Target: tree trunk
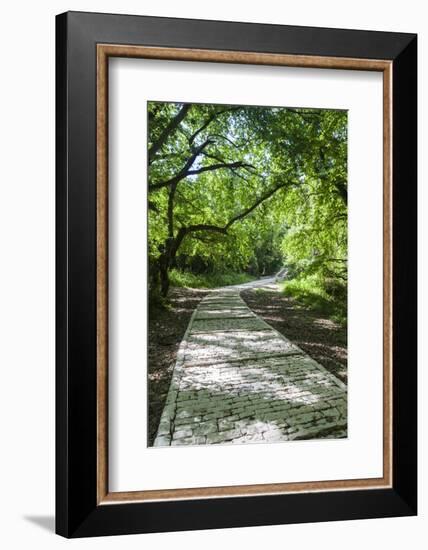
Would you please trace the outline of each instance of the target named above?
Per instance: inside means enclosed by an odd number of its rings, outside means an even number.
[[[158,260],[149,262],[149,289],[150,293],[156,294],[159,292],[160,284],[160,278],[159,274],[160,268]]]
[[[161,295],[165,298],[166,298],[168,293],[170,284],[169,275],[169,267],[168,262],[161,261],[160,266],[160,277]]]

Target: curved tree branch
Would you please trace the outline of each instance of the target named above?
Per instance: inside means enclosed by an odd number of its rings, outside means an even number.
[[[274,195],[277,191],[290,185],[291,184],[288,182],[278,184],[273,188],[268,191],[256,200],[251,206],[235,216],[226,224],[225,228],[226,230],[232,225],[238,221],[246,217],[262,203],[267,200]]]
[[[155,155],[159,151],[166,141],[174,132],[185,117],[191,106],[191,104],[184,104],[181,108],[177,114],[170,122],[161,133],[159,137],[151,146],[148,151],[148,155],[149,163],[153,162]]]
[[[202,167],[198,169],[189,171],[186,175],[196,175],[208,171],[212,171],[225,168],[229,169],[244,168],[254,168],[254,166],[248,163],[245,163],[241,161],[238,161],[230,163],[225,162],[221,162]]]
[[[231,108],[218,111],[209,116],[202,126],[191,135],[189,139],[189,144],[192,145],[198,135],[204,130],[217,118],[222,114],[236,111],[240,109],[240,107],[233,107]]]
[[[235,223],[249,215],[253,211],[261,204],[273,196],[279,190],[291,185],[291,182],[277,184],[277,185],[259,197],[252,205],[233,217],[223,226],[219,226],[212,224],[197,224],[180,228],[174,240],[174,244],[172,248],[172,254],[175,256],[181,244],[186,236],[192,233],[204,231],[210,231],[220,233],[226,235],[229,228]]]
[[[198,148],[198,152],[191,156],[181,171],[174,177],[162,182],[157,182],[149,185],[149,191],[157,190],[169,186],[174,185],[189,176],[196,175],[209,171],[224,169],[249,168],[255,168],[251,165],[240,161],[229,163],[218,163],[204,166],[194,170],[189,169],[192,164],[201,151]]]
[[[213,138],[215,138],[216,137],[228,142],[230,144],[237,149],[239,149],[245,146],[248,142],[248,140],[245,140],[239,143],[234,142],[233,140],[228,137],[221,134],[214,133],[209,135]]]

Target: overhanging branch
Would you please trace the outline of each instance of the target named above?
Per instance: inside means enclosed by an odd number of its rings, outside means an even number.
[[[189,110],[191,106],[190,104],[184,104],[180,110],[161,133],[158,139],[151,146],[148,151],[148,155],[149,163],[153,161],[154,157],[164,144],[168,138],[177,128],[186,115]]]
[[[198,232],[209,231],[220,233],[226,235],[229,228],[235,223],[245,218],[261,204],[273,196],[278,191],[291,185],[291,182],[277,184],[277,185],[259,197],[252,205],[230,219],[225,225],[221,226],[210,224],[196,224],[185,227],[181,227],[178,231],[173,248],[173,252],[175,255],[182,242],[187,235]]]
[[[192,134],[189,139],[189,144],[192,145],[198,135],[210,125],[215,119],[224,114],[227,113],[239,110],[239,107],[232,107],[234,108],[225,109],[221,111],[218,111],[209,116],[206,120],[201,127]]]
[[[196,175],[209,171],[213,171],[221,169],[251,168],[255,168],[251,165],[240,161],[229,163],[216,163],[193,170],[189,169],[198,155],[202,152],[198,147],[198,152],[193,155],[186,164],[184,168],[174,177],[162,182],[157,182],[149,185],[149,191],[157,190],[169,186],[176,184],[189,176]],[[207,142],[203,145],[207,144]]]
[[[257,199],[251,206],[232,218],[226,225],[225,228],[226,230],[235,223],[240,220],[247,216],[253,211],[262,203],[267,200],[274,195],[277,191],[290,185],[289,181],[277,185]]]

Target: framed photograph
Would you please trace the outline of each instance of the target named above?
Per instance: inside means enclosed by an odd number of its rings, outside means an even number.
[[[414,515],[417,509],[416,434],[416,99],[417,37],[410,34],[70,12],[56,16],[57,216],[56,526],[58,535],[76,537]]]

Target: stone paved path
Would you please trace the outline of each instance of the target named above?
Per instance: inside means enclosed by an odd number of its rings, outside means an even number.
[[[252,312],[238,294],[246,285],[216,290],[205,297],[194,312],[179,349],[169,391],[153,446],[214,444],[282,441],[302,439],[347,437],[347,399],[346,386],[323,367]]]

